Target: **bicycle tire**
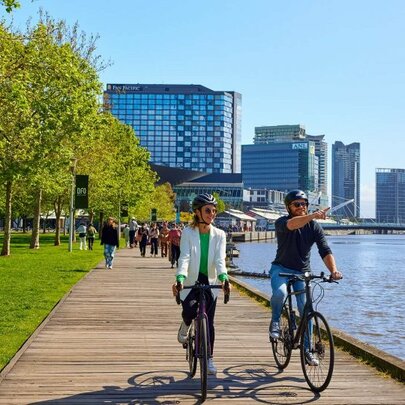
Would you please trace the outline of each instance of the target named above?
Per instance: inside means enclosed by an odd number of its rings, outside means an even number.
[[[202,318],[199,322],[199,341],[200,339],[199,345],[200,345],[199,349],[200,367],[201,389],[201,401],[204,402],[207,396],[207,392],[208,368],[207,370],[208,364],[208,343],[207,326],[207,322],[206,318]]]
[[[189,332],[187,343],[187,360],[189,364],[189,375],[191,379],[195,376],[197,365],[197,359],[195,353],[195,336],[194,321]]]
[[[324,316],[318,312],[314,312],[309,315],[302,331],[300,346],[300,350],[301,364],[305,379],[312,391],[317,392],[321,392],[327,388],[331,380],[334,367],[334,346],[333,337],[328,324]],[[316,366],[307,364],[305,357],[306,346],[305,342],[307,336],[309,343],[309,349],[320,364]]]
[[[290,361],[292,352],[292,341],[293,339],[291,327],[291,323],[288,310],[287,305],[283,305],[282,314],[279,321],[280,329],[280,335],[279,339],[275,340],[272,337],[270,340],[271,342],[273,355],[278,368],[281,369],[285,369],[288,365]]]

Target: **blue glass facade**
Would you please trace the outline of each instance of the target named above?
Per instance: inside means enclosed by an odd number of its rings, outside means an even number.
[[[201,171],[209,173],[240,173],[241,113],[241,94],[234,92],[225,92],[213,91],[203,86],[197,85],[150,85],[140,84],[134,85],[108,84],[105,94],[111,113],[121,121],[133,127],[141,145],[149,150],[151,154],[151,162],[158,165]]]
[[[332,208],[350,200],[354,201],[334,211],[334,215],[343,217],[356,218],[360,218],[360,144],[356,142],[345,146],[341,141],[336,141],[332,146]]]
[[[405,169],[376,169],[376,218],[377,222],[390,223],[400,223],[405,224]]]
[[[270,189],[282,191],[286,191],[298,188],[307,191],[314,191],[317,187],[319,179],[318,166],[318,158],[315,154],[315,146],[313,142],[309,141],[302,141],[298,142],[285,142],[265,144],[242,145],[242,169],[244,188],[261,189]]]

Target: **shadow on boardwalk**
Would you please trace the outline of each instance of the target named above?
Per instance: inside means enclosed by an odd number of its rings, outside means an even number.
[[[190,379],[186,372],[177,379],[173,375],[180,375],[177,370],[161,370],[136,374],[128,380],[129,387],[125,388],[114,386],[106,386],[101,390],[93,392],[88,392],[58,399],[36,402],[32,402],[31,405],[64,404],[105,404],[120,405],[124,404],[137,405],[172,405],[186,403],[195,405],[200,404],[200,382],[199,378]],[[270,373],[266,369],[253,364],[249,365],[243,364],[223,370],[224,378],[209,377],[207,402],[220,399],[223,404],[225,400],[236,400],[241,404],[252,401],[259,403],[272,404],[286,403],[291,404],[301,404],[313,402],[319,398],[319,394],[312,393],[308,388],[301,388],[307,398],[303,400],[302,396],[298,395],[296,385],[288,385],[294,382],[302,382],[303,379],[279,378],[280,372]],[[261,395],[265,389],[267,392],[265,398]]]

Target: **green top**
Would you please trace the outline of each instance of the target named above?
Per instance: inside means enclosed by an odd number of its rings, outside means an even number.
[[[200,233],[200,256],[201,254],[199,272],[207,276],[208,276],[208,262],[209,242],[209,238],[210,234],[208,233]]]
[[[209,239],[210,233],[200,233],[200,250],[201,256],[200,261],[199,272],[207,276],[208,276],[208,265],[209,243]],[[218,279],[222,282],[223,282],[229,279],[228,278],[227,274],[223,273],[218,276]],[[183,275],[179,275],[175,279],[182,284],[186,277]]]

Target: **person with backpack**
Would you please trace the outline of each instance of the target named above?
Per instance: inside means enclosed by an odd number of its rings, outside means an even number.
[[[95,237],[95,234],[98,232],[92,223],[90,223],[87,229],[87,238],[88,248],[89,250],[93,250],[93,246]]]

